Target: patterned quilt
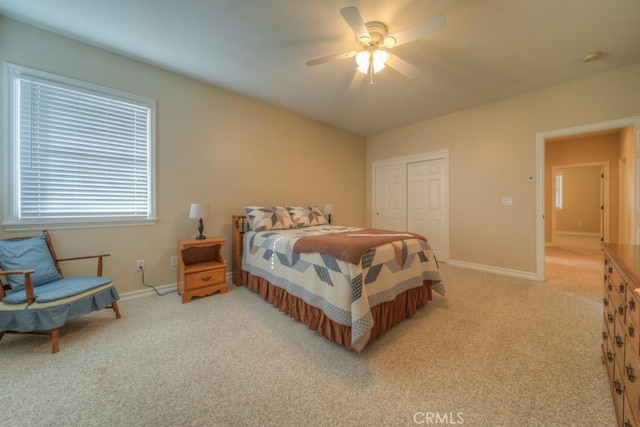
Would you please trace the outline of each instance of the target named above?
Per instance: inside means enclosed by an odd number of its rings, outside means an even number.
[[[351,264],[322,253],[298,253],[293,250],[296,241],[305,236],[363,230],[359,228],[322,225],[299,229],[275,230],[245,233],[242,260],[242,269],[254,275],[260,276],[291,294],[320,309],[333,321],[352,328],[352,347],[360,352],[368,342],[373,324],[371,307],[384,302],[394,300],[397,295],[409,289],[422,286],[424,280],[432,280],[435,284],[431,288],[444,296],[444,286],[441,281],[437,263],[428,243],[420,239],[410,238],[389,243],[367,251],[359,264]]]

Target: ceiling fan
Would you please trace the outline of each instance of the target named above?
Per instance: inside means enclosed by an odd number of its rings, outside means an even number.
[[[373,75],[382,70],[387,65],[404,75],[410,78],[417,76],[419,69],[395,55],[389,54],[388,49],[413,41],[444,30],[446,26],[446,17],[442,14],[438,14],[410,27],[388,36],[388,28],[384,23],[376,21],[365,22],[356,7],[345,7],[339,10],[341,14],[354,33],[360,45],[358,50],[352,50],[307,61],[306,66],[312,66],[349,58],[355,58],[357,69],[349,89],[354,90],[359,87],[362,80],[366,75],[370,76],[370,84],[373,84]]]

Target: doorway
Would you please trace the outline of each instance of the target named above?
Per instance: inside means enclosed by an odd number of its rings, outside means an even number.
[[[609,199],[607,216],[603,216],[603,228],[602,235],[606,242],[634,243],[637,220],[634,209],[636,201],[635,171],[636,157],[635,146],[640,143],[640,121],[637,117],[537,134],[538,162],[538,175],[537,196],[538,200],[537,245],[537,279],[543,281],[547,278],[545,265],[548,254],[553,257],[558,254],[546,253],[550,242],[558,243],[558,234],[552,238],[552,224],[556,201],[555,180],[552,170],[556,166],[574,166],[589,164],[609,164],[608,174],[609,180],[602,190],[609,190]],[[592,248],[598,241],[597,236],[591,239],[585,238],[578,233],[561,234],[566,247],[575,248],[581,245]],[[578,266],[582,262],[577,258],[567,257],[564,262]],[[598,268],[601,269],[601,257],[599,243],[596,250]],[[578,222],[573,219],[574,225]]]

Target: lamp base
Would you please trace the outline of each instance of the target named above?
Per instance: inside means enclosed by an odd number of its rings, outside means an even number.
[[[198,230],[199,234],[196,238],[196,240],[201,240],[206,239],[206,236],[203,235],[203,230],[204,230],[202,217],[201,219],[200,217],[198,225]]]

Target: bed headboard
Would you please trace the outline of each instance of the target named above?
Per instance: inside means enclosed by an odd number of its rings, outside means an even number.
[[[243,236],[246,231],[249,231],[250,227],[245,215],[232,215],[232,283],[238,286],[244,286],[244,281],[242,277],[242,265],[243,243]]]

